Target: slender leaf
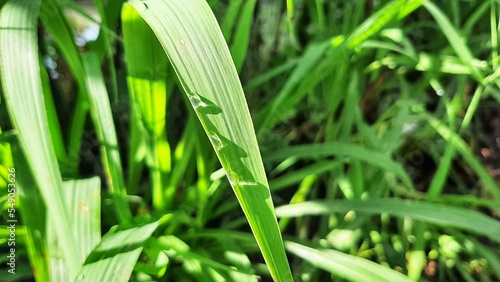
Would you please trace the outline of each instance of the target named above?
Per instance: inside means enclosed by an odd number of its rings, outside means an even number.
[[[485,236],[496,242],[500,242],[500,238],[498,235],[500,228],[500,221],[494,219],[475,211],[463,208],[427,202],[419,202],[404,200],[394,198],[391,199],[349,200],[350,201],[340,200],[311,201],[293,205],[279,206],[276,210],[278,217],[296,217],[310,215],[325,215],[337,212],[346,212],[350,210],[371,214],[379,214],[386,213],[390,215],[401,217],[406,217],[446,227],[453,227],[469,231],[473,233],[480,234]]]
[[[81,266],[87,257],[100,241],[101,234],[100,221],[100,179],[96,177],[88,179],[67,181],[64,184],[65,201],[69,204],[69,215],[75,226],[72,231],[77,243],[76,247],[82,255],[78,259]],[[63,282],[71,280],[66,269],[64,261],[59,255],[62,251],[56,243],[52,243],[52,241],[57,242],[57,232],[55,226],[58,223],[49,222],[47,229],[47,239],[49,242],[49,254],[52,253],[50,261],[51,277],[50,281],[59,281]]]
[[[74,43],[74,35],[72,29],[65,16],[61,4],[56,0],[43,0],[40,12],[40,19],[49,34],[59,48],[60,52],[64,57],[74,78],[77,82],[78,88],[75,110],[73,115],[69,137],[68,160],[66,164],[68,167],[68,174],[76,177],[78,166],[76,165],[79,161],[81,140],[88,111],[88,102],[86,98],[88,91],[85,81],[85,73],[81,58]]]
[[[360,160],[372,165],[393,173],[402,179],[409,188],[413,187],[412,181],[400,164],[392,160],[390,156],[358,145],[339,142],[330,142],[330,143],[293,146],[287,147],[265,154],[265,161],[274,161],[292,157],[307,158],[317,158],[329,156],[350,157]]]
[[[15,178],[18,190],[19,202],[18,208],[20,206],[22,211],[20,214],[27,231],[26,238],[26,246],[35,278],[39,281],[49,281],[50,274],[48,264],[48,243],[46,239],[46,235],[47,211],[39,190],[37,188],[35,180],[16,139],[9,143],[12,145],[12,153],[16,170],[20,173],[22,173],[22,177]]]
[[[473,62],[475,61],[473,56],[470,50],[463,41],[463,40],[459,35],[456,29],[449,20],[435,4],[431,2],[427,2],[423,4],[423,5],[435,19],[457,55],[462,61],[465,65],[469,67],[470,72],[472,76],[480,82],[483,82],[484,77],[480,70],[474,66]]]
[[[135,265],[142,251],[144,243],[149,238],[159,225],[159,221],[156,221],[145,225],[124,229],[114,228],[104,236],[102,240],[96,248],[91,252],[75,281],[111,281],[115,282],[124,281],[128,281],[131,275]]]
[[[198,264],[204,265],[226,272],[230,274],[242,274],[244,278],[243,282],[244,281],[253,280],[256,278],[250,273],[248,273],[242,270],[235,269],[234,267],[227,266],[209,258],[203,256],[190,250],[189,246],[184,242],[178,238],[174,236],[163,236],[156,240],[152,240],[152,245],[157,248],[168,251],[171,256],[180,256],[187,260],[195,260]]]
[[[89,90],[89,96],[90,112],[96,128],[98,138],[101,143],[101,148],[103,156],[103,163],[106,170],[107,181],[115,200],[116,210],[122,221],[127,221],[131,219],[131,214],[126,197],[127,193],[124,180],[118,143],[108,95],[100,67],[97,55],[94,53],[88,53],[83,56],[83,62],[86,73],[86,84]]]
[[[171,167],[171,157],[170,146],[166,137],[167,80],[168,60],[153,32],[131,5],[125,5],[122,12],[122,28],[124,36],[124,46],[127,63],[128,74],[127,79],[130,90],[132,119],[137,131],[143,130],[145,134],[137,133],[140,137],[132,136],[132,138],[142,138],[148,149],[147,164],[150,169],[153,184],[152,186],[153,204],[156,209],[161,210],[171,205],[174,199],[165,197],[164,191]],[[147,54],[138,56],[144,49],[148,50]],[[137,139],[132,142],[142,142]],[[133,150],[132,155],[138,155]],[[132,149],[139,150],[138,146]]]
[[[250,35],[252,24],[255,6],[257,1],[255,0],[244,1],[243,7],[240,12],[240,18],[235,30],[230,49],[233,60],[237,70],[240,72],[243,66],[249,47]]]
[[[260,246],[263,255],[275,280],[280,281],[291,281],[291,272],[285,255],[281,237],[275,215],[266,177],[262,163],[254,130],[241,85],[227,46],[216,20],[206,2],[201,0],[162,0],[145,2],[136,0],[129,2],[141,15],[154,31],[167,54],[179,79],[181,84],[202,124],[228,177]]]
[[[446,126],[442,122],[431,115],[426,113],[421,113],[422,117],[429,122],[430,125],[446,140],[452,144],[457,151],[467,162],[471,167],[477,174],[483,184],[485,189],[489,191],[493,196],[495,200],[500,199],[500,187],[483,165],[479,161],[472,153],[470,149],[466,143],[461,137]]]

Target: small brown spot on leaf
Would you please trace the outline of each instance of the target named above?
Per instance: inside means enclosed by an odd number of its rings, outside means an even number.
[[[80,204],[80,211],[85,212],[89,212],[89,209],[87,205],[83,202],[81,203]]]

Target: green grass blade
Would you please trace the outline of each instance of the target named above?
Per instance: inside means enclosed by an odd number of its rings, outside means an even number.
[[[256,0],[251,0],[249,1],[245,1],[241,9],[240,14],[240,18],[236,27],[232,41],[230,47],[231,54],[235,65],[238,72],[240,72],[242,68],[248,51],[252,24],[256,2]]]
[[[317,179],[317,175],[310,175],[305,178],[304,179],[300,185],[290,201],[290,204],[294,204],[302,202],[304,202],[309,195],[311,190],[312,185],[313,186]],[[290,221],[290,218],[285,217],[280,219],[279,224],[281,231],[285,230],[288,225]]]
[[[120,16],[121,9],[125,0],[117,0],[115,1],[104,1],[104,18],[102,19],[106,21],[105,27],[112,27],[116,25]],[[100,32],[98,37],[96,41],[88,42],[92,50],[98,54],[100,60],[102,60],[106,53],[106,49],[111,47],[108,46],[109,40],[103,38],[111,35],[107,32]],[[71,1],[65,1],[67,6],[71,6]]]
[[[87,257],[100,241],[101,235],[101,224],[100,219],[101,215],[100,178],[94,176],[94,178],[66,181],[64,183],[64,188],[66,200],[70,207],[72,222],[76,225],[73,231],[76,239],[77,245],[81,250],[81,265]]]
[[[186,260],[193,260],[202,265],[203,265],[232,274],[236,273],[245,275],[244,281],[247,281],[252,278],[255,279],[255,277],[250,273],[220,263],[215,260],[209,258],[190,250],[190,247],[184,242],[180,239],[174,236],[163,236],[155,240],[151,240],[151,245],[155,248],[162,251],[169,250],[171,256],[175,257],[179,256]]]
[[[56,0],[43,0],[43,4],[40,13],[40,19],[44,27],[56,44],[68,65],[72,75],[76,81],[79,89],[76,100],[75,110],[73,115],[68,141],[68,164],[67,175],[76,176],[78,168],[77,164],[80,158],[80,150],[81,140],[88,112],[88,103],[86,97],[88,91],[85,82],[85,73],[81,59],[77,49],[74,43],[74,35],[72,29],[65,16],[60,3]]]
[[[486,169],[482,163],[477,159],[471,151],[466,142],[457,134],[452,130],[445,125],[438,119],[427,113],[421,113],[422,117],[448,142],[453,145],[456,150],[464,159],[477,174],[483,185],[485,189],[489,191],[496,201],[500,199],[500,187],[495,180]]]
[[[6,132],[2,132],[0,128],[0,143],[7,143],[11,144],[12,142],[16,142],[17,140],[17,133],[13,130],[8,131]]]
[[[87,53],[82,56],[84,67],[86,71],[86,84],[89,90],[89,95],[90,113],[95,126],[98,138],[101,143],[101,149],[103,160],[103,167],[105,168],[107,181],[114,198],[117,212],[121,220],[126,222],[131,219],[131,214],[126,197],[127,193],[124,180],[118,143],[109,99],[104,80],[100,67],[100,63],[95,53]]]
[[[110,39],[110,35],[106,32],[110,29],[108,27],[107,14],[107,10],[103,1],[104,0],[93,0],[99,12],[101,20],[100,27],[100,36],[104,45],[105,59],[107,62],[110,79],[109,82],[110,86],[111,98],[112,103],[115,104],[118,100],[118,88],[117,84],[115,63],[114,62],[113,45]],[[112,1],[115,2],[120,2],[118,1]]]
[[[174,164],[168,184],[165,191],[166,198],[173,198],[175,194],[177,189],[182,181],[191,160],[191,155],[193,154],[196,140],[193,140],[192,136],[192,132],[196,132],[196,120],[193,114],[188,119],[186,127],[176,148],[174,152],[173,158]]]
[[[293,146],[287,147],[264,155],[265,161],[272,161],[281,160],[292,157],[307,158],[319,158],[328,156],[351,157],[360,160],[389,172],[393,173],[402,179],[409,189],[414,187],[409,176],[401,165],[395,161],[388,155],[359,145],[340,142],[331,142],[329,143]]]
[[[357,200],[317,201],[311,201],[297,204],[278,207],[276,210],[278,217],[297,217],[309,215],[326,215],[337,212],[346,212],[352,210],[364,213],[373,214],[379,214],[386,213],[394,216],[411,218],[412,219],[430,223],[440,226],[453,227],[469,231],[469,232],[483,235],[496,242],[500,242],[500,237],[497,236],[500,229],[500,221],[494,219],[475,211],[463,208],[427,202],[418,202],[398,199],[394,198],[390,199],[384,199]]]
[[[17,139],[11,142],[12,146],[12,156],[14,160],[15,168],[18,172],[23,174],[22,177],[17,178],[17,183],[19,199],[19,206],[21,211],[20,215],[27,230],[26,241],[26,246],[35,278],[38,281],[49,281],[49,270],[47,256],[48,250],[48,246],[46,238],[46,216],[47,211],[39,191],[37,189],[36,182],[32,173],[20,148],[17,143]]]
[[[392,1],[387,4],[378,11],[371,16],[354,30],[354,31],[346,40],[347,47],[351,49],[357,47],[362,43],[377,33],[386,25],[395,19],[404,11],[405,7],[410,3],[407,2],[413,2],[419,5],[421,1],[395,0],[397,1]]]
[[[295,26],[296,26],[295,21],[295,9],[296,9],[294,0],[286,0],[287,12],[288,26],[290,39],[295,48],[300,48],[296,35],[296,31]]]
[[[450,21],[438,7],[434,3],[430,2],[423,3],[423,5],[435,19],[437,23],[448,40],[451,46],[454,50],[457,55],[462,61],[466,65],[469,67],[470,73],[474,78],[480,82],[482,82],[484,78],[483,73],[474,66],[473,62],[476,61],[472,54],[470,50],[463,41],[455,27],[454,27]]]
[[[244,90],[247,91],[251,90],[264,83],[269,81],[274,78],[290,70],[296,65],[299,60],[295,58],[294,59],[290,59],[286,62],[270,70],[265,73],[260,75],[253,79],[244,86]]]
[[[132,104],[131,111],[138,128],[144,128],[145,132],[141,137],[132,136],[132,138],[142,138],[147,145],[148,151],[146,162],[151,172],[153,206],[158,210],[163,210],[171,205],[174,199],[165,197],[164,192],[171,168],[171,152],[166,133],[167,81],[168,60],[161,46],[153,32],[131,5],[125,5],[122,11],[122,28],[124,36],[124,47],[128,73],[127,79]],[[144,50],[149,50],[146,54],[139,56]]]
[[[328,40],[320,43],[312,44],[307,48],[302,56],[297,62],[294,70],[289,77],[282,89],[273,100],[272,103],[265,107],[259,114],[256,121],[256,126],[259,136],[266,130],[274,125],[281,117],[275,117],[276,113],[281,112],[277,109],[291,103],[290,101],[291,95],[297,86],[317,64],[319,64],[324,55],[329,48],[331,43]],[[302,98],[301,94],[298,99]]]
[[[228,261],[237,267],[237,268],[249,273],[253,273],[253,269],[250,260],[243,249],[233,240],[222,240],[220,242],[224,249],[224,255]],[[234,281],[248,281],[255,282],[259,281],[257,276],[249,276],[245,274],[235,273],[231,275]]]
[[[227,46],[216,20],[206,2],[201,0],[175,1],[156,0],[147,2],[137,1],[130,2],[152,28],[166,52],[181,83],[213,146],[218,157],[227,173],[228,177],[248,220],[275,281],[290,281],[292,276],[286,257],[272,203],[265,173],[262,163],[254,130],[241,85]]]
[[[445,182],[448,176],[449,170],[451,166],[451,162],[455,154],[455,146],[453,142],[449,142],[442,157],[441,158],[439,166],[435,173],[427,192],[427,197],[432,200],[436,198],[441,192],[444,187]],[[467,109],[467,111],[461,124],[460,123],[459,134],[460,134],[466,130],[469,126],[472,119],[479,105],[480,100],[484,92],[484,87],[478,86]]]
[[[50,85],[48,74],[45,69],[41,68],[40,71],[41,71],[40,75],[42,83],[42,87],[44,95],[44,101],[46,106],[48,122],[49,126],[50,134],[52,137],[57,158],[61,162],[62,166],[66,166],[67,162],[67,155],[65,150],[65,146],[63,136],[58,118],[53,96]]]
[[[129,281],[131,275],[135,265],[141,253],[146,240],[149,239],[160,223],[156,221],[145,225],[119,230],[118,228],[114,228],[105,235],[97,247],[91,252],[77,277],[77,281],[87,281],[91,282],[98,281],[110,281],[117,282],[124,281]]]
[[[291,241],[286,241],[285,244],[287,250],[317,267],[325,270],[337,276],[353,281],[379,282],[394,281],[402,282],[411,280],[403,274],[389,268],[363,258],[353,256],[334,250],[320,250],[322,249],[308,247]]]
[[[16,127],[21,145],[27,157],[27,161],[34,174],[35,179],[43,197],[48,209],[48,220],[58,223],[56,227],[58,239],[70,277],[76,277],[76,272],[79,266],[78,259],[81,255],[75,244],[75,239],[72,233],[73,227],[68,215],[68,207],[64,200],[63,186],[52,141],[50,136],[40,77],[37,38],[37,20],[40,1],[22,0],[20,1],[9,1],[2,9],[0,15],[0,50],[1,80],[11,119]]]
[[[76,240],[75,248],[79,250],[81,257],[77,258],[79,261],[79,266],[82,265],[87,257],[100,241],[101,234],[100,223],[100,179],[96,177],[95,178],[68,181],[64,182],[64,192],[65,200],[69,206],[69,215],[74,225],[72,232]],[[57,242],[57,232],[54,226],[58,223],[49,222],[47,229],[47,239],[49,243],[49,254],[54,253],[50,257],[51,281],[59,281],[63,282],[71,280],[63,261],[59,254],[63,250],[52,242]]]
[[[40,18],[45,28],[59,48],[61,53],[64,57],[69,66],[74,77],[77,82],[80,89],[85,90],[85,83],[84,81],[85,75],[82,63],[76,47],[74,43],[74,35],[72,29],[65,16],[62,8],[60,4],[57,0],[44,0],[40,10]]]
[[[222,21],[220,27],[226,41],[227,42],[231,42],[231,41],[233,37],[233,31],[236,24],[241,7],[243,4],[243,0],[235,0],[230,2],[224,15],[224,19]]]
[[[416,237],[415,241],[413,242],[413,246],[411,252],[406,253],[409,255],[407,264],[408,272],[408,277],[413,281],[419,281],[424,267],[426,262],[426,256],[425,251],[427,238],[425,237],[426,225],[422,222],[417,222],[419,223],[414,223],[412,235]]]
[[[470,69],[469,64],[464,64],[459,57],[442,55],[438,56],[422,52],[420,52],[416,58],[410,57],[404,54],[404,56],[394,55],[390,55],[381,59],[379,62],[383,65],[387,66],[396,65],[411,67],[423,72],[436,73],[461,74],[470,74]],[[488,66],[487,66],[486,62],[476,60],[472,62],[473,67],[479,70],[479,71],[486,70]],[[370,44],[364,44],[362,48],[370,48]],[[416,65],[414,60],[418,61]]]
[[[88,113],[89,107],[85,92],[80,91],[76,100],[75,110],[71,119],[71,124],[69,132],[68,143],[68,160],[70,160],[67,165],[70,165],[68,174],[72,175],[77,175],[78,169],[78,164],[80,159],[80,155],[81,145]]]
[[[330,172],[336,168],[341,166],[341,162],[337,160],[333,161],[319,161],[314,164],[307,166],[303,168],[286,174],[278,178],[273,179],[269,181],[271,191],[277,191],[292,185],[301,182],[305,178],[310,175],[321,175]]]

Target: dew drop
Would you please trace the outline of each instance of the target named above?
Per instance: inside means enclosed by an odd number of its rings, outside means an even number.
[[[181,38],[180,41],[181,45],[185,45],[185,43],[184,39]]]
[[[83,280],[84,276],[85,275],[81,274],[77,276],[76,279],[77,281],[82,280]]]
[[[188,93],[187,95],[190,102],[195,110],[200,107],[205,107],[206,105],[201,99],[201,97],[197,94],[193,92],[194,93]]]
[[[239,182],[239,178],[236,172],[230,170],[226,172],[227,177],[232,187],[234,187]]]
[[[208,136],[216,150],[221,150],[225,145],[217,134],[212,132],[208,132]]]

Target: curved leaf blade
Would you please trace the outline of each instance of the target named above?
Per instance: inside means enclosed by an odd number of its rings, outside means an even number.
[[[150,26],[158,38],[171,62],[180,82],[205,130],[220,161],[224,168],[252,229],[273,277],[277,281],[291,281],[292,275],[285,254],[281,236],[273,209],[273,205],[254,130],[242,88],[228,48],[215,18],[206,2],[202,0],[170,0],[142,1],[134,0],[130,3]]]
[[[395,281],[403,282],[412,281],[403,274],[389,268],[363,258],[350,255],[334,250],[321,250],[312,248],[290,241],[285,241],[286,250],[302,258],[318,268],[321,268],[335,275],[354,281],[378,282]]]
[[[474,233],[483,235],[496,242],[500,242],[499,232],[500,228],[500,221],[494,219],[475,211],[459,207],[433,203],[404,200],[394,198],[390,199],[383,199],[357,200],[332,200],[303,202],[298,204],[281,206],[276,209],[277,217],[297,217],[309,215],[325,215],[337,212],[345,212],[352,210],[369,214],[379,214],[386,213],[393,216],[410,218],[416,220],[431,223],[439,226],[454,227]]]
[[[37,21],[41,0],[17,0],[6,2],[0,13],[0,52],[1,82],[11,118],[18,132],[18,137],[48,210],[48,220],[59,223],[55,226],[57,232],[58,242],[62,250],[69,276],[74,278],[79,265],[80,251],[76,246],[72,225],[68,215],[68,207],[64,200],[63,185],[49,129],[40,76],[37,37]]]

